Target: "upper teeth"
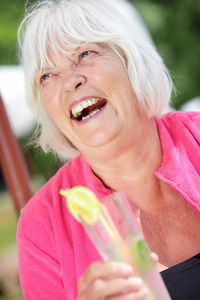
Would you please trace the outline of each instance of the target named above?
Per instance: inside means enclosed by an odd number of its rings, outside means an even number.
[[[83,109],[95,104],[100,100],[102,99],[100,98],[95,97],[95,98],[88,99],[84,100],[80,103],[79,103],[72,108],[72,114],[75,116],[73,117],[78,117],[81,113]]]

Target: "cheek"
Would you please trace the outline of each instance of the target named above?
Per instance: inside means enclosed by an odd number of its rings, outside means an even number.
[[[116,109],[121,120],[125,120],[127,116],[132,115],[135,110],[135,106],[137,102],[136,96],[135,94],[125,67],[119,63],[113,62],[113,64],[107,64],[107,66],[103,68],[104,76],[101,77],[102,73],[98,74],[97,80],[101,81],[102,85],[98,85],[104,88],[104,91],[108,100],[110,99]]]
[[[102,80],[110,85],[113,84],[119,84],[119,82],[123,82],[127,81],[128,77],[127,72],[124,66],[121,61],[115,60],[107,60],[99,67],[97,69],[97,74],[100,80]],[[95,75],[95,72],[92,73]]]
[[[50,116],[53,117],[53,111],[55,111],[55,105],[53,105],[52,97],[49,97],[46,93],[44,96],[44,93],[41,97],[44,107]]]
[[[50,115],[54,114],[57,110],[61,109],[61,100],[59,88],[56,88],[56,87],[52,85],[48,85],[48,87],[43,88],[40,93],[43,104],[45,108],[49,113]]]
[[[97,83],[99,87],[100,86],[108,96],[121,97],[126,97],[131,94],[133,90],[129,80],[129,78],[126,71],[123,66],[117,65],[119,64],[113,66],[113,65],[108,64],[107,66],[103,68],[100,72],[94,73],[96,74],[92,76]]]

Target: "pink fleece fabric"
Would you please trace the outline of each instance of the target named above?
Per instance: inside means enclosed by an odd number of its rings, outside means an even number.
[[[77,185],[82,185],[91,189],[99,199],[112,192],[104,186],[100,180],[94,175],[83,156],[80,156],[66,164],[41,188],[26,205],[22,213],[19,221],[17,234],[20,274],[21,283],[25,300],[44,300],[48,299],[71,300],[75,300],[77,295],[77,282],[88,266],[93,262],[97,260],[101,260],[101,257],[91,242],[81,226],[70,214],[66,205],[65,198],[59,195],[59,190],[64,188],[70,188]],[[196,112],[183,113],[181,112],[172,112],[155,121],[159,132],[163,153],[163,158],[161,167],[155,172],[155,176],[168,184],[182,195],[192,206],[200,214],[200,113]]]

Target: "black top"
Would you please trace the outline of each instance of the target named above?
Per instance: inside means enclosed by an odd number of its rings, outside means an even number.
[[[161,275],[172,298],[172,300],[200,300],[200,252],[199,254],[185,261],[167,269],[161,272]]]

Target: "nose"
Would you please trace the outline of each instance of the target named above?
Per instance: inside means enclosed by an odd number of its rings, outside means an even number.
[[[64,90],[69,93],[69,92],[73,92],[80,88],[80,87],[86,83],[86,77],[83,75],[76,72],[70,72],[70,74],[69,75],[64,77]]]

